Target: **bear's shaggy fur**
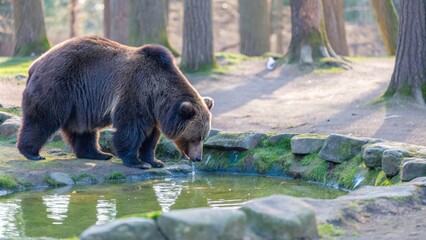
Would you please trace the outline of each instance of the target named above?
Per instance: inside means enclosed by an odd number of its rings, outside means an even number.
[[[78,158],[108,160],[112,155],[100,152],[98,141],[98,130],[112,124],[116,131],[113,137],[113,143],[116,155],[121,158],[125,165],[131,167],[142,167],[144,161],[155,167],[163,167],[163,163],[155,158],[155,150],[161,132],[176,143],[181,152],[194,161],[200,161],[202,157],[202,143],[209,133],[211,118],[210,109],[213,105],[213,100],[209,98],[202,98],[177,67],[171,54],[166,48],[158,45],[146,45],[139,48],[130,47],[99,37],[84,37],[69,40],[53,48],[34,62],[29,70],[29,75],[23,95],[22,109],[23,113],[23,122],[18,139],[18,148],[25,157],[32,160],[45,159],[39,155],[40,149],[54,132],[60,129]]]

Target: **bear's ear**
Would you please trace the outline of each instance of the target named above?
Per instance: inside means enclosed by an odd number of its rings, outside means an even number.
[[[203,99],[209,110],[214,106],[214,100],[212,98],[208,97],[203,97]]]
[[[185,101],[180,104],[179,111],[180,115],[184,116],[183,117],[188,119],[192,117],[196,114],[196,112],[195,108],[191,102]]]

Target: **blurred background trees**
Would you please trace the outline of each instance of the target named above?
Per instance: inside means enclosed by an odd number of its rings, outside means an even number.
[[[346,36],[345,24],[344,13],[344,4],[343,0],[322,0],[325,25],[325,27],[328,39],[332,47],[337,54],[344,56],[349,56],[349,51]]]
[[[193,72],[208,69],[215,65],[213,42],[213,31],[212,8],[212,0],[184,0],[184,16],[183,39],[183,47],[181,64],[181,68],[187,71]]]
[[[24,0],[13,0],[13,9],[15,36],[15,44],[13,54],[15,56],[26,56],[39,55],[48,50],[50,46],[46,33],[43,10],[41,0],[34,0],[30,1]]]
[[[395,55],[396,47],[397,43],[398,25],[398,15],[392,0],[372,0],[372,1],[378,22],[380,31],[381,31],[386,48],[388,55]]]
[[[260,56],[266,52],[270,52],[270,34],[271,30],[270,25],[270,0],[239,0],[238,9],[240,17],[239,25],[240,43],[240,53],[249,56]]]
[[[388,88],[384,96],[398,101],[401,100],[411,102],[424,108],[426,105],[425,101],[426,97],[426,1],[400,0],[400,12],[398,38],[396,50],[396,59],[394,71]]]
[[[183,53],[185,18],[185,0],[162,0],[156,1],[146,0],[42,0],[44,14],[45,26],[48,40],[54,45],[73,36],[94,35],[104,36],[125,44],[138,45],[150,42],[159,43]],[[261,55],[266,52],[287,53],[291,38],[291,13],[289,0],[268,0],[248,1],[230,0],[212,0],[211,11],[212,16],[213,52],[223,51],[251,55]],[[323,15],[328,39],[335,52],[340,55],[359,56],[384,56],[388,54],[386,42],[396,41],[395,30],[389,30],[388,38],[383,27],[395,27],[395,23],[387,19],[392,19],[383,14],[375,14],[375,9],[390,9],[374,3],[394,3],[392,16],[395,16],[395,9],[399,4],[399,0],[317,0],[323,4]],[[0,0],[0,54],[4,56],[11,55],[18,37],[14,32],[13,5],[14,0]]]
[[[104,20],[103,24],[104,30],[104,35],[105,37],[123,44],[128,44],[129,28],[129,1],[117,0],[104,0]]]

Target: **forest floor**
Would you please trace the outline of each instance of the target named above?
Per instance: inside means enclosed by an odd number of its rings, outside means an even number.
[[[271,72],[265,69],[265,59],[255,58],[230,66],[225,71],[187,75],[190,80],[202,95],[212,96],[215,100],[212,128],[229,131],[279,132],[330,134],[335,133],[366,137],[381,138],[390,141],[397,141],[426,146],[426,111],[412,106],[391,106],[382,102],[374,103],[382,95],[390,81],[394,63],[394,58],[351,59],[352,69],[344,71],[333,69],[312,71],[308,69],[300,70],[298,66],[284,65]],[[397,214],[388,215],[384,214],[376,215],[346,227],[345,234],[335,237],[345,239],[421,239],[426,225],[426,209],[424,207],[415,211],[408,209]],[[0,103],[7,107],[20,106],[22,92],[25,86],[25,79],[0,78]],[[228,63],[218,62],[224,66]]]
[[[352,59],[352,69],[346,71],[330,70],[301,71],[297,66],[286,65],[273,71],[265,71],[265,60],[246,61],[230,70],[228,74],[211,76],[190,76],[191,80],[202,95],[211,96],[215,101],[215,106],[213,110],[213,128],[230,131],[286,132],[328,134],[335,133],[358,136],[380,138],[385,140],[403,142],[426,146],[426,111],[415,106],[399,105],[393,105],[377,101],[386,90],[391,78],[394,64],[394,58],[368,58],[366,59]]]

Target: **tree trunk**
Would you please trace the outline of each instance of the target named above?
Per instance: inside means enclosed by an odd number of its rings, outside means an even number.
[[[0,52],[0,56],[10,56],[12,55],[13,45],[13,19],[12,6],[12,2],[8,0],[0,0]]]
[[[311,0],[291,0],[291,10],[292,36],[288,52],[288,61],[291,63],[311,64],[315,61],[317,61],[322,58],[338,58],[337,54],[333,50],[327,38],[324,21],[322,3],[321,1]]]
[[[275,52],[280,53],[284,53],[285,50],[283,45],[284,37],[283,31],[284,29],[284,8],[285,6],[283,0],[272,0],[271,15],[271,30],[273,35],[274,33],[276,37],[275,48],[276,48]]]
[[[14,51],[14,56],[24,56],[39,55],[46,51],[50,48],[46,33],[44,19],[42,4],[42,0],[34,0],[30,1],[26,0],[14,0],[13,2],[14,20],[16,41]]]
[[[426,82],[426,1],[400,0],[398,40],[396,51],[396,60],[393,75],[384,97],[394,97],[413,102],[425,108]]]
[[[129,0],[104,0],[104,35],[105,37],[123,44],[128,44],[129,28]]]
[[[71,0],[70,5],[70,38],[76,37],[76,22],[77,4],[77,0]]]
[[[160,44],[170,49],[175,56],[178,53],[174,50],[169,43],[167,35],[166,12],[166,0],[130,0],[130,15],[129,36],[128,40],[130,45],[135,46],[140,46],[146,44],[153,43]]]
[[[213,45],[213,30],[212,7],[212,0],[184,0],[184,14],[183,47],[181,66],[182,70],[192,72],[212,68],[215,64]]]
[[[343,0],[322,0],[324,13],[326,32],[330,43],[334,51],[339,55],[348,56],[349,52],[346,37],[345,27],[344,12],[344,7]]]
[[[380,31],[381,31],[386,48],[388,55],[395,55],[395,51],[397,43],[398,31],[398,16],[393,3],[393,0],[372,0],[373,6],[375,10],[377,19],[379,26]]]
[[[270,50],[270,35],[271,31],[270,26],[270,18],[269,14],[270,2],[269,0],[239,0],[239,5],[238,9],[240,17],[239,25],[240,39],[240,53],[250,56],[259,56]]]

